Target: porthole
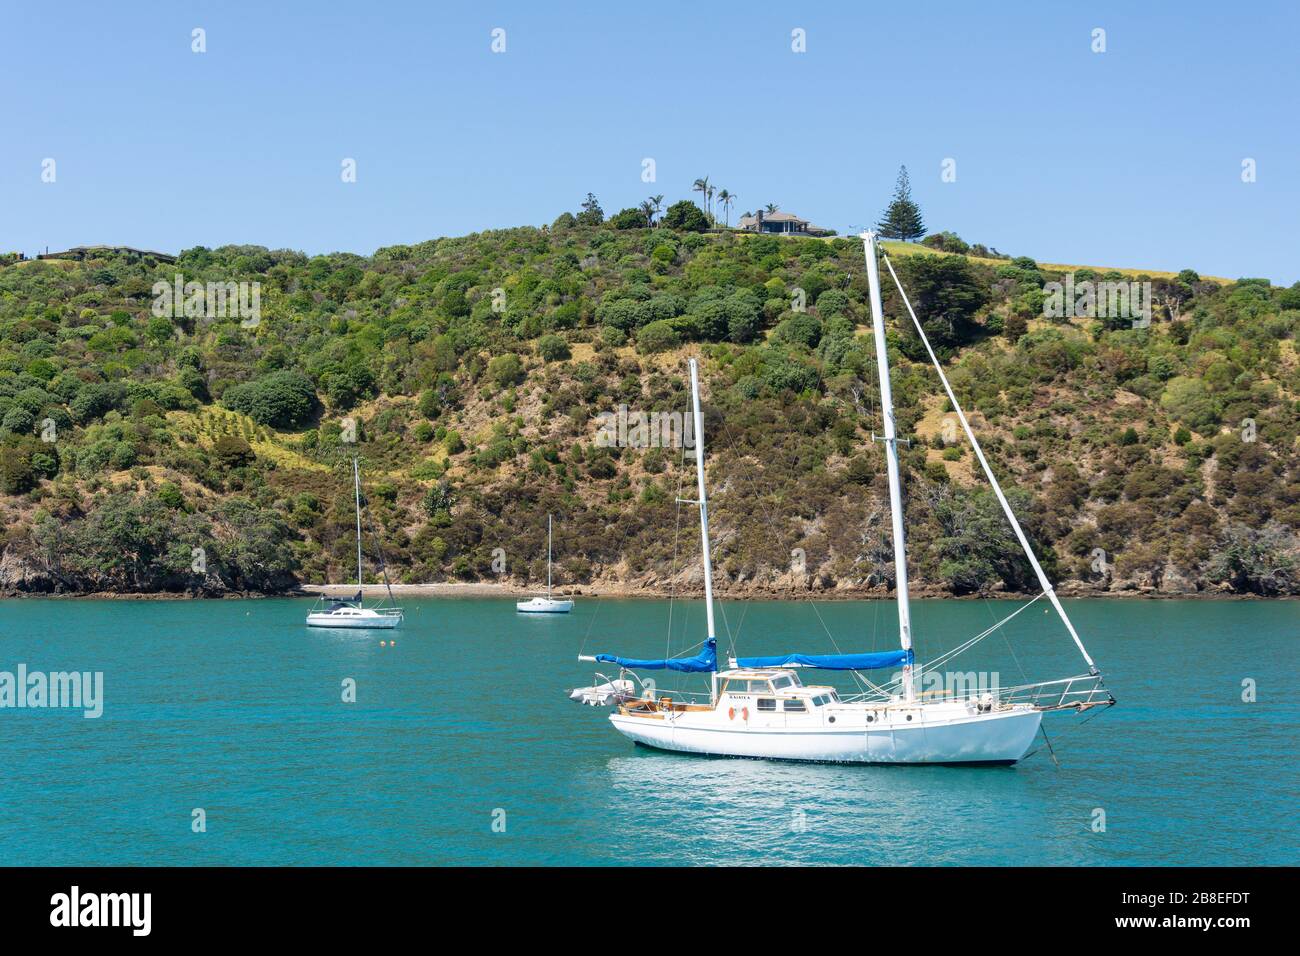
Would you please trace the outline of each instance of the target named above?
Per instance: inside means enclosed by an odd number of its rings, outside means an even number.
[[[874,717],[873,715],[868,715],[865,720],[869,723],[873,722],[875,718]]]
[[[909,722],[913,720],[913,716],[909,714],[906,718]]]
[[[829,724],[830,723],[835,723],[836,719],[834,716],[830,716],[828,719]]]

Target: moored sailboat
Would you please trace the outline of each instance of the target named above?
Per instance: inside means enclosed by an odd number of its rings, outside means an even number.
[[[545,596],[536,596],[525,601],[516,602],[517,613],[538,613],[549,614],[568,613],[574,608],[574,601],[570,599],[556,599],[552,597],[552,517],[548,513],[548,546],[547,569],[547,587]]]
[[[863,236],[879,380],[889,490],[899,628],[899,650],[876,653],[832,654],[790,653],[776,656],[731,658],[728,670],[718,671],[702,421],[696,360],[690,361],[698,499],[690,503],[699,509],[705,594],[706,636],[695,656],[658,659],[633,659],[610,654],[580,655],[579,660],[619,666],[619,680],[639,679],[639,670],[663,670],[711,675],[707,702],[682,693],[662,694],[647,681],[642,696],[616,695],[617,710],[608,717],[615,728],[634,742],[664,750],[718,755],[861,763],[949,763],[1010,764],[1022,759],[1031,746],[1046,712],[1070,710],[1080,712],[1115,703],[1055,593],[1005,497],[899,282],[900,293],[987,478],[1043,589],[1037,597],[994,626],[926,665],[934,668],[974,645],[1041,598],[1048,598],[1089,667],[1088,674],[990,692],[956,692],[933,696],[918,692],[920,670],[915,659],[910,612],[903,503],[878,266],[876,234],[866,231]],[[798,672],[804,668],[856,673],[901,667],[898,679],[851,697],[841,697],[836,687],[803,684]]]
[[[363,596],[363,567],[361,521],[361,498],[358,461],[354,457],[353,462],[356,514],[357,574],[357,592],[352,598],[322,598],[326,603],[324,609],[313,608],[306,618],[306,625],[313,627],[349,629],[393,629],[403,622],[403,611],[395,606],[365,608]],[[394,601],[382,560],[380,565],[390,604]]]

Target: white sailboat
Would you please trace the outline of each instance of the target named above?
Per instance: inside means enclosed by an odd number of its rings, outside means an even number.
[[[357,592],[353,598],[339,599],[321,597],[327,603],[323,610],[314,609],[306,616],[306,624],[311,627],[357,629],[390,629],[399,626],[403,620],[403,611],[395,606],[368,608],[364,606],[362,580],[361,502],[358,461],[354,457],[353,462],[356,511],[357,572]],[[384,582],[388,589],[388,598],[391,603],[394,598],[381,560]]]
[[[549,614],[568,613],[574,608],[574,601],[570,599],[555,599],[551,598],[552,584],[552,516],[548,514],[548,552],[547,575],[547,590],[545,596],[537,596],[525,601],[516,602],[517,613],[540,613]]]
[[[620,682],[634,677],[647,690],[635,699],[625,693],[608,695],[618,706],[608,719],[619,732],[637,743],[664,750],[716,755],[862,763],[949,764],[1011,764],[1025,756],[1046,712],[1071,710],[1080,712],[1115,703],[1043,571],[992,472],[902,287],[900,293],[979,461],[1042,587],[1042,593],[999,623],[926,665],[934,669],[986,637],[1040,598],[1048,598],[1089,666],[1087,675],[990,691],[919,693],[910,615],[903,507],[877,257],[876,234],[864,232],[864,242],[876,355],[878,360],[890,500],[899,625],[899,651],[822,655],[794,653],[770,657],[732,658],[729,669],[718,672],[704,461],[704,442],[696,361],[690,361],[698,490],[700,521],[706,605],[706,637],[697,656],[640,661],[611,655],[580,656],[578,660],[618,665]],[[843,698],[834,687],[803,684],[798,671],[805,668],[858,672],[901,667],[901,677],[860,694]],[[663,695],[648,682],[640,682],[639,669],[711,674],[707,701],[679,692]],[[899,280],[885,257],[895,283]]]

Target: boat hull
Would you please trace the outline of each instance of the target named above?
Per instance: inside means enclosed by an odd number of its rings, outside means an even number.
[[[717,719],[691,719],[690,713],[660,718],[612,713],[610,722],[629,739],[649,747],[668,751],[725,756],[827,762],[886,764],[1011,764],[1023,757],[1037,734],[1042,714],[1038,710],[1026,709],[928,721],[919,718],[902,727],[895,721],[875,727],[755,728],[733,723],[723,727]]]
[[[560,614],[569,613],[573,608],[574,604],[573,600],[534,599],[533,600],[517,602],[516,607],[518,613],[539,614]]]
[[[398,627],[403,618],[396,616],[354,617],[340,617],[327,614],[308,614],[306,624],[311,627],[338,629],[392,629]]]

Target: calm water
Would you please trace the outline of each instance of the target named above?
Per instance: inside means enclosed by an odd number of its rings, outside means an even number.
[[[844,767],[666,755],[634,747],[611,729],[603,712],[568,702],[564,689],[591,682],[591,666],[575,662],[580,649],[657,657],[668,639],[667,603],[582,600],[568,618],[515,617],[510,601],[412,600],[395,648],[379,646],[388,636],[309,630],[301,624],[310,602],[295,600],[204,602],[0,601],[0,669],[103,671],[106,709],[97,721],[68,710],[0,710],[0,864],[884,864],[1300,864],[1297,842],[1297,603],[1070,602],[1070,611],[1120,703],[1078,731],[1075,715],[1048,716],[1062,768],[1041,753],[1013,768]],[[892,647],[893,606],[884,602],[818,604],[724,604],[727,622],[745,653],[835,649],[871,650]],[[1073,675],[1086,671],[1060,625],[1036,605],[963,659],[961,670],[996,670],[1003,684]],[[921,601],[914,612],[922,659],[978,631],[1015,607],[1001,603]],[[675,653],[699,638],[703,605],[677,603],[673,620]],[[207,833],[191,832],[191,810],[206,810]],[[340,701],[344,678],[357,681],[357,703]],[[1244,678],[1257,682],[1258,703],[1241,702]],[[1105,810],[1106,832],[1092,832],[1094,808]],[[492,832],[496,810],[504,811],[505,833]]]

